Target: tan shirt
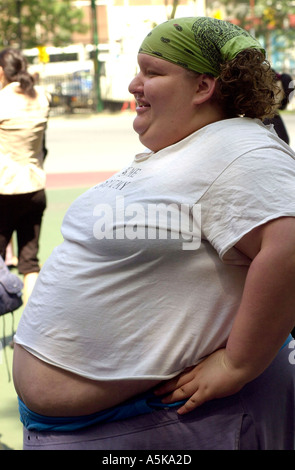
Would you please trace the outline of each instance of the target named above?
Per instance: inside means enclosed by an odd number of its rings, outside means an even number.
[[[32,99],[16,91],[19,86],[19,82],[13,82],[3,88],[0,92],[0,194],[16,194],[27,193],[42,189],[45,187],[46,176],[43,167],[43,138],[47,123],[49,114],[49,98],[42,87],[35,87],[37,93],[37,97]]]

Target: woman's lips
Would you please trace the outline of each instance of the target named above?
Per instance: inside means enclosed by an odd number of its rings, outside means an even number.
[[[150,108],[150,106],[148,105],[137,105],[136,107],[136,111],[138,112],[142,112]]]
[[[140,99],[137,98],[136,101],[136,110],[145,110],[145,109],[150,107],[149,103],[144,100]]]

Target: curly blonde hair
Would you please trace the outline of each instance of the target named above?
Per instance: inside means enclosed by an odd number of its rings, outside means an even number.
[[[264,119],[273,117],[276,113],[278,105],[278,98],[279,88],[276,83],[275,75],[272,70],[270,64],[266,61],[263,53],[256,49],[246,49],[238,54],[235,58],[228,62],[221,65],[221,71],[217,81],[217,87],[215,97],[222,108],[228,117],[246,116],[245,117]]]

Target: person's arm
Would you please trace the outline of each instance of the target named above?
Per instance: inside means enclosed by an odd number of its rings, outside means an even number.
[[[273,360],[295,324],[295,217],[282,217],[257,228],[244,236],[235,246],[252,260],[246,279],[242,298],[225,348],[216,351],[196,366],[164,384],[157,389],[157,394],[170,394],[162,401],[166,403],[190,398],[178,411],[181,415],[211,399],[224,397],[237,392],[247,383],[261,374]]]

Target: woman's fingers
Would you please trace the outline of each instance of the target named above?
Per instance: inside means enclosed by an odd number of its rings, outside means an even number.
[[[156,396],[166,395],[168,394],[172,394],[172,392],[181,391],[178,393],[182,393],[184,388],[184,393],[188,393],[185,386],[194,378],[194,374],[192,373],[193,369],[194,368],[190,368],[178,376],[172,379],[165,382],[156,388],[154,392]],[[184,396],[184,394],[182,398],[186,398],[190,395]]]

